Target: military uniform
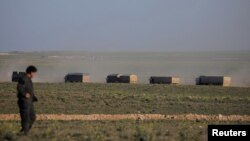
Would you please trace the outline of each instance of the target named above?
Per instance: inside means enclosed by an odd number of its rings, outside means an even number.
[[[18,104],[21,120],[22,131],[26,134],[28,133],[28,132],[31,128],[33,124],[36,119],[36,114],[34,108],[33,102],[37,101],[37,99],[34,94],[33,84],[31,79],[26,75],[25,75],[20,78],[19,78],[17,86],[17,90]],[[29,93],[30,95],[30,97],[28,98],[26,98],[26,94]]]

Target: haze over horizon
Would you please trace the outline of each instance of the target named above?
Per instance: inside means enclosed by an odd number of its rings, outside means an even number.
[[[88,51],[154,51],[158,52],[163,51],[189,51],[196,50],[200,51],[245,50],[250,50],[250,15],[250,0],[167,0],[148,0],[126,1],[106,0],[108,1],[94,0],[88,0],[84,1],[76,0],[69,1],[65,0],[45,0],[41,1],[27,0],[0,0],[0,51],[52,51],[61,50],[65,51],[70,50],[75,51],[79,50]]]

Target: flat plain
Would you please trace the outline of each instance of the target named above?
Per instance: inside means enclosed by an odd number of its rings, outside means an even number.
[[[105,52],[94,53],[88,52],[13,52],[0,54],[0,117],[6,117],[0,119],[0,140],[9,141],[111,141],[163,141],[167,140],[174,141],[202,141],[207,140],[207,124],[250,124],[249,118],[250,116],[250,52],[241,51],[225,52],[176,52],[172,53],[164,52],[159,53],[139,52],[126,52],[122,53],[116,52],[111,53]],[[39,71],[37,76],[34,80],[35,93],[39,100],[35,105],[38,116],[38,120],[28,136],[22,136],[18,134],[20,128],[20,124],[18,120],[18,113],[16,93],[16,83],[10,83],[12,71],[24,71],[26,66],[31,64],[36,65]],[[208,86],[195,86],[195,78],[201,75],[223,75],[232,77],[232,87]],[[139,84],[105,84],[105,78],[109,73],[137,74],[139,79]],[[172,75],[182,77],[182,85],[152,85],[148,84],[148,78],[153,75]],[[77,83],[63,83],[64,76],[70,72],[85,72],[90,73],[92,83],[85,84]],[[120,115],[123,116],[132,115],[132,118],[115,120],[114,119],[108,120],[103,117],[111,115],[115,118]],[[138,115],[159,115],[165,118],[141,119]],[[83,119],[71,120],[66,120],[68,116],[75,116],[83,116]],[[103,115],[98,117],[98,120],[86,120],[86,116]],[[53,116],[48,119],[47,116]]]
[[[218,86],[166,85],[134,84],[113,84],[91,83],[87,84],[75,83],[35,83],[35,93],[39,100],[35,105],[37,114],[57,114],[74,115],[109,114],[113,115],[120,114],[151,114],[174,115],[193,114],[204,115],[229,116],[231,115],[250,116],[250,88],[244,87],[222,87]],[[75,120],[71,121],[53,120],[39,120],[35,125],[30,135],[26,137],[17,135],[20,128],[19,122],[15,120],[0,121],[0,138],[3,140],[61,140],[73,140],[77,141],[86,140],[146,140],[206,140],[207,128],[207,124],[250,124],[249,120],[244,121],[242,120],[221,121],[214,119],[206,119],[202,120],[194,118],[194,120],[152,120],[135,119],[121,120]],[[16,83],[0,83],[0,108],[1,106],[0,114],[17,114],[18,112],[16,101]]]

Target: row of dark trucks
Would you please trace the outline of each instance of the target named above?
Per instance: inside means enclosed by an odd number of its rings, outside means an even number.
[[[213,85],[230,86],[231,82],[231,77],[219,76],[201,76],[196,79],[196,85]],[[138,82],[138,78],[137,75],[133,74],[126,74],[128,75],[120,74],[111,74],[106,77],[106,83],[132,83],[134,84]],[[152,84],[179,84],[182,82],[181,81],[179,77],[167,76],[151,76],[149,79],[149,83]],[[71,83],[75,82],[86,83],[90,82],[90,77],[88,73],[69,73],[65,75],[64,80],[66,82],[71,82]],[[25,75],[25,72],[20,72],[14,71],[12,74],[12,82],[17,82],[21,76]]]

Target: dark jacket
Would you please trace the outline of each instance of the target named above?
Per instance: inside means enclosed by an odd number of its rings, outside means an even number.
[[[20,77],[18,81],[17,88],[17,95],[18,99],[26,99],[25,95],[27,94],[25,93],[29,93],[30,95],[30,99],[31,97],[32,101],[37,101],[37,99],[34,94],[33,84],[32,80],[28,77],[26,76],[28,75],[23,75],[25,76]]]

